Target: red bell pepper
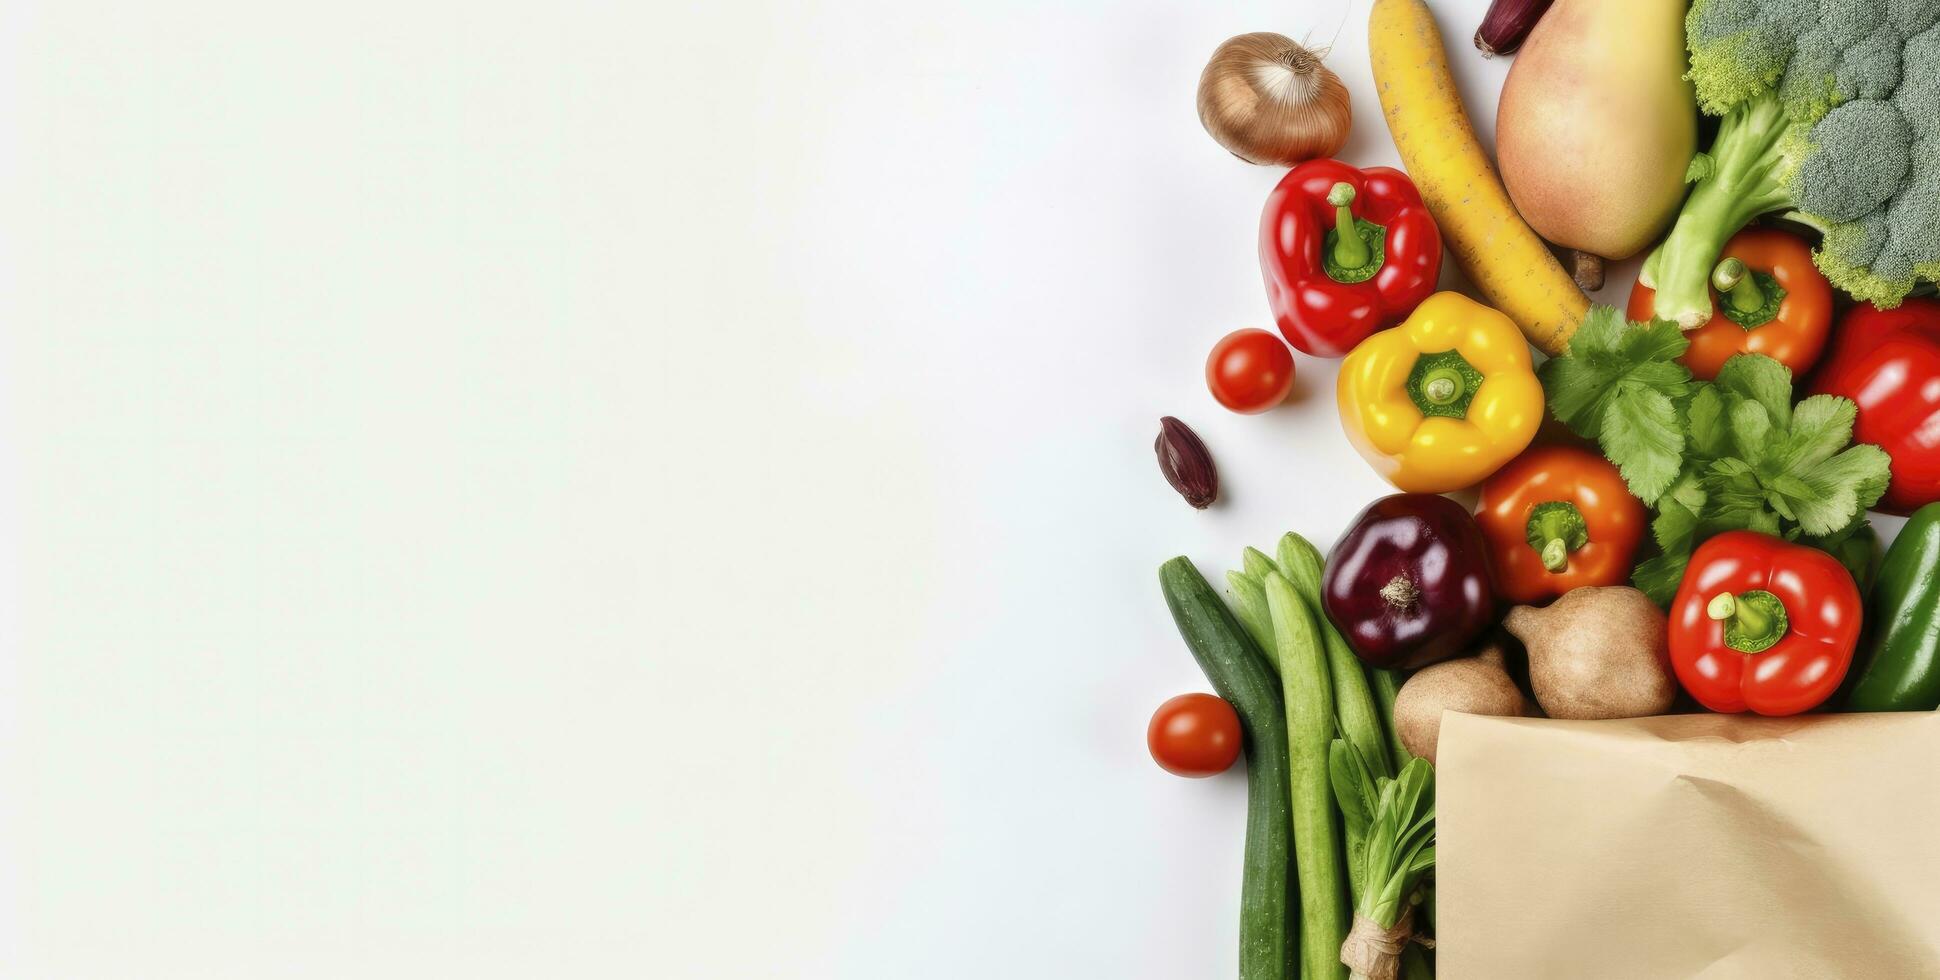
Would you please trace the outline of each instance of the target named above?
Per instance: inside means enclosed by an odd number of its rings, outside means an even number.
[[[1261,225],[1260,253],[1269,303],[1284,336],[1297,350],[1318,357],[1341,357],[1371,333],[1399,322],[1435,290],[1442,259],[1441,235],[1412,182],[1400,171],[1384,167],[1358,169],[1329,158],[1295,166],[1280,182],[1267,201]]]
[[[1792,715],[1817,707],[1839,687],[1849,668],[1861,630],[1862,600],[1850,572],[1828,553],[1753,531],[1730,531],[1710,538],[1694,552],[1671,608],[1668,643],[1673,668],[1681,685],[1706,708],[1727,714],[1748,710],[1765,715]]]
[[[1903,515],[1940,499],[1940,300],[1920,297],[1886,311],[1862,302],[1842,319],[1832,350],[1813,383],[1816,391],[1848,397],[1858,405],[1853,441],[1879,445],[1891,458],[1891,482],[1878,508]]]

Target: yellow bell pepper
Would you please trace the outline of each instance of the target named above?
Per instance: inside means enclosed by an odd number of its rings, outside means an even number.
[[[1544,393],[1534,373],[1527,343],[1515,323],[1502,313],[1453,292],[1440,292],[1423,301],[1401,325],[1370,335],[1343,360],[1337,387],[1338,408],[1348,438],[1379,474],[1405,492],[1441,493],[1477,484],[1524,450],[1535,435],[1545,410]]]

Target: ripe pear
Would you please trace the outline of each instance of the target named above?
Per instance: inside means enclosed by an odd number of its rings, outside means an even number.
[[[1557,0],[1528,36],[1509,73],[1499,100],[1496,129],[1498,163],[1508,192],[1523,217],[1545,239],[1580,252],[1611,259],[1627,258],[1651,244],[1674,218],[1685,194],[1684,174],[1696,148],[1697,115],[1692,86],[1686,79],[1685,0]]]

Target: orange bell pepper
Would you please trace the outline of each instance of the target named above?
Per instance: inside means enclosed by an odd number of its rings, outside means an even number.
[[[1568,446],[1546,446],[1527,450],[1483,483],[1476,517],[1488,546],[1499,596],[1522,605],[1549,600],[1578,587],[1626,585],[1634,556],[1648,523],[1644,505],[1629,492],[1617,467],[1597,453]]]
[[[1690,346],[1680,359],[1700,380],[1712,380],[1727,359],[1739,353],[1760,353],[1788,366],[1795,378],[1803,376],[1821,356],[1832,322],[1832,288],[1813,262],[1809,245],[1787,232],[1768,228],[1747,228],[1728,240],[1712,276],[1713,314],[1706,323],[1686,333]],[[1649,321],[1654,305],[1655,291],[1639,282],[1630,295],[1627,312],[1631,320]]]

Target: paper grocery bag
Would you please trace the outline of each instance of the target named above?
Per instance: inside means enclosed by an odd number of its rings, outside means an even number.
[[[1437,973],[1441,980],[1706,978],[1940,978],[1940,713],[1826,715],[1784,719],[1695,714],[1606,723],[1447,715],[1440,731],[1437,774]]]

